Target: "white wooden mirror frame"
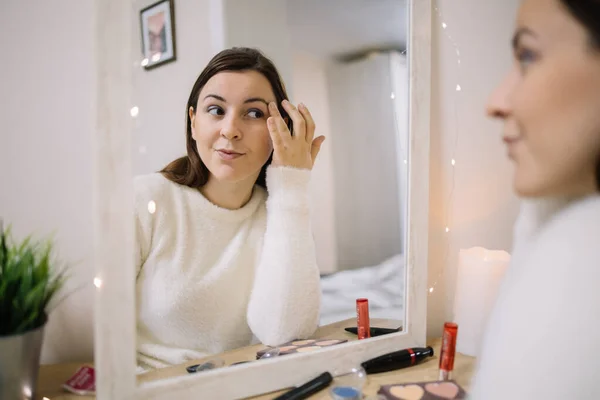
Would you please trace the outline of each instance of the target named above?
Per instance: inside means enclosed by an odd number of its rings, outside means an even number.
[[[256,395],[296,385],[325,371],[359,363],[369,358],[402,348],[425,345],[426,336],[428,226],[431,26],[431,0],[408,0],[409,125],[408,212],[406,270],[407,293],[406,298],[406,328],[404,332],[361,341],[354,341],[310,354],[300,354],[142,384],[136,385],[135,269],[132,250],[134,241],[133,216],[133,196],[131,184],[131,139],[132,125],[129,113],[132,87],[131,51],[130,45],[133,32],[131,3],[123,0],[96,0],[97,118],[94,147],[95,159],[95,228],[96,284],[95,313],[95,362],[97,385],[97,398],[102,400],[191,398],[210,393],[210,399],[228,399]]]

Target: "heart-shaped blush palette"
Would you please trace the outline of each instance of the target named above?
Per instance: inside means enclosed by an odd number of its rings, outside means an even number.
[[[466,398],[466,393],[463,388],[453,381],[435,381],[431,382],[426,382],[386,385],[382,386],[378,393],[382,395],[389,400],[457,400]]]
[[[429,383],[425,385],[426,390],[430,393],[434,394],[444,399],[455,399],[459,391],[459,387],[455,384],[450,382],[437,382],[433,383]]]
[[[416,385],[406,385],[404,386],[398,386],[390,388],[390,393],[396,397],[400,399],[407,400],[421,400],[425,392],[420,386]]]

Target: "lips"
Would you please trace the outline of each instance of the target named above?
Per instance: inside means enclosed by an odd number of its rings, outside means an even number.
[[[506,144],[511,144],[516,142],[520,140],[522,138],[519,136],[505,136],[504,135],[503,140]]]
[[[516,156],[516,147],[517,143],[521,141],[522,137],[520,136],[503,136],[503,141],[505,144],[507,148],[507,154],[509,159],[514,160],[515,160]]]
[[[244,155],[244,153],[241,153],[236,151],[225,149],[217,149],[216,151],[220,158],[224,160],[232,160],[240,157]]]

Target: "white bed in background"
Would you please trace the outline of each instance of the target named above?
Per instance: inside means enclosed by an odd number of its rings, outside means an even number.
[[[324,325],[343,320],[356,317],[356,299],[361,297],[368,298],[371,318],[383,318],[404,320],[405,314],[404,309],[405,267],[403,254],[398,254],[377,265],[342,271],[321,277],[322,299],[320,325]]]

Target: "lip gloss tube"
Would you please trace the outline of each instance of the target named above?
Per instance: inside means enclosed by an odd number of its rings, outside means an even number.
[[[357,335],[359,340],[362,339],[370,338],[370,323],[369,310],[368,299],[364,298],[360,298],[356,300],[357,316]]]
[[[454,361],[456,349],[456,343],[458,327],[457,323],[447,322],[444,325],[444,329],[441,348],[439,366],[439,380],[450,380],[452,371],[454,366]]]

